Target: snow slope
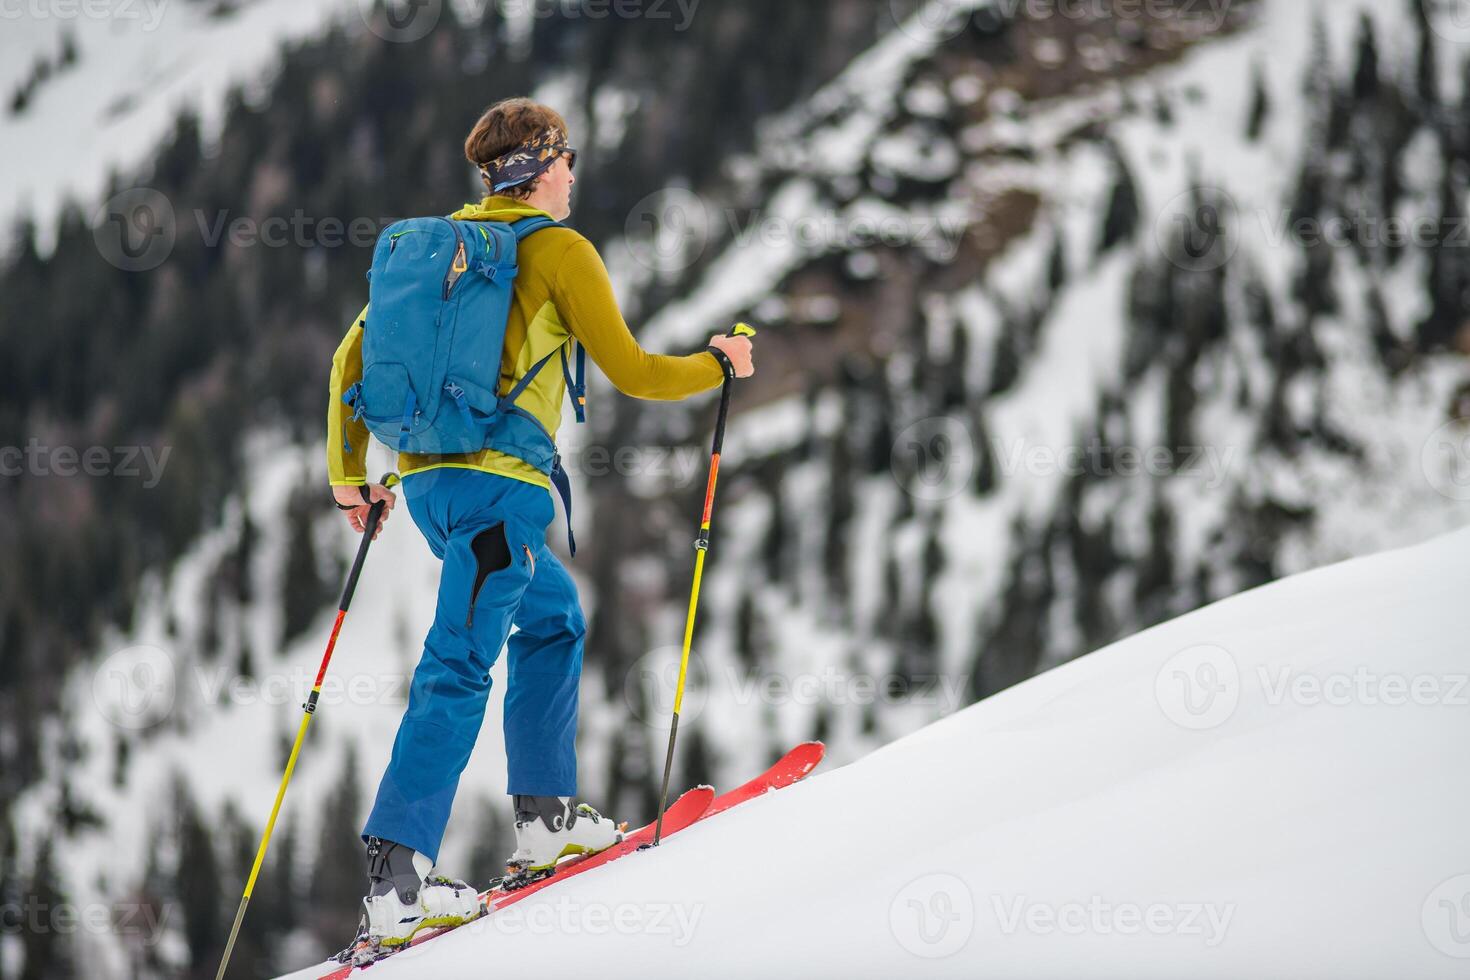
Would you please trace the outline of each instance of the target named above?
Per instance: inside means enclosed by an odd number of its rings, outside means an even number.
[[[1213,604],[1023,683],[850,764],[682,833],[661,848],[567,882],[492,918],[372,968],[376,980],[433,975],[441,980],[544,968],[550,957],[564,976],[659,977],[1160,977],[1462,978],[1470,948],[1470,787],[1458,778],[1470,736],[1467,587],[1470,529],[1417,546],[1313,571]]]

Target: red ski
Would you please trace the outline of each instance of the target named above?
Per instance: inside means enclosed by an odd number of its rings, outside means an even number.
[[[692,820],[682,820],[676,810],[689,793],[671,806],[664,819],[663,837],[667,838],[688,826],[771,791],[786,787],[802,778],[819,763],[824,752],[824,745],[818,741],[798,745],[762,774],[739,787],[716,797]],[[557,866],[554,874],[517,889],[506,891],[491,889],[481,895],[489,914],[507,907],[552,884],[620,857],[652,842],[655,825],[650,824],[626,836],[620,844],[589,857],[572,859]]]
[[[603,865],[638,850],[653,839],[654,825],[649,824],[625,835],[622,841],[605,850],[583,857],[575,857],[559,863],[551,874],[509,891],[493,887],[480,895],[487,914],[491,914],[534,894],[546,887],[570,877]],[[706,785],[684,793],[664,814],[665,836],[672,821],[680,830],[698,821],[715,799],[714,790]]]
[[[465,925],[473,925],[495,910],[547,885],[601,865],[637,850],[641,844],[652,840],[654,825],[650,824],[626,835],[621,843],[593,855],[568,859],[557,866],[555,873],[514,892],[504,893],[491,889],[481,894],[481,900],[487,911],[479,918]],[[665,836],[669,835],[671,826],[686,827],[698,820],[715,799],[714,790],[706,785],[687,791],[672,804],[664,816]],[[453,929],[425,929],[406,946],[382,955],[359,968],[349,964],[334,968],[321,976],[320,980],[345,980],[355,973],[359,973],[405,949],[415,947]]]
[[[769,792],[789,786],[805,777],[822,759],[825,747],[819,742],[808,742],[795,747],[759,776],[738,787],[718,796],[707,786],[689,790],[677,799],[664,815],[663,838],[668,837],[696,823]],[[546,887],[634,852],[644,845],[652,842],[655,824],[651,823],[626,835],[622,842],[594,855],[569,859],[559,864],[553,874],[511,891],[492,888],[480,895],[488,915],[514,904]],[[320,980],[343,980],[375,965],[371,963],[361,967],[340,966],[320,976]],[[415,947],[453,929],[424,930],[406,948]]]
[[[784,788],[802,779],[820,763],[824,755],[825,748],[823,743],[815,741],[801,744],[792,749],[763,773],[743,785],[718,796],[698,819],[704,820],[732,807],[763,795],[768,792]]]
[[[626,835],[622,842],[594,855],[569,859],[558,866],[555,873],[507,896],[522,896],[546,885],[603,864],[636,850],[640,844],[652,839],[654,827],[650,824]],[[685,792],[669,808],[664,817],[666,837],[671,824],[681,829],[697,821],[715,799],[713,788],[702,786]],[[453,929],[426,929],[405,946],[391,953],[387,953],[359,968],[349,964],[334,968],[321,976],[320,980],[344,980],[406,949],[415,947]],[[492,889],[481,894],[480,899],[487,907],[486,915],[500,907],[492,902],[501,893]],[[467,925],[484,920],[482,916]]]

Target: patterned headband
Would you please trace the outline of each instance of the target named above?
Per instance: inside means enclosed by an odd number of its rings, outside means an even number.
[[[482,165],[481,172],[490,185],[493,193],[498,193],[534,180],[550,169],[563,154],[569,151],[564,134],[558,128],[550,128],[512,150]]]

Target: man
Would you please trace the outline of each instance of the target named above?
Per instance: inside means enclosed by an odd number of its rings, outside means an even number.
[[[575,736],[585,625],[574,581],[544,542],[554,512],[548,476],[533,464],[508,453],[487,449],[462,455],[430,457],[401,453],[397,465],[410,514],[443,565],[435,620],[426,638],[392,754],[362,835],[368,849],[369,893],[364,901],[364,940],[398,946],[429,925],[455,925],[477,914],[474,890],[432,873],[459,779],[474,746],[486,707],[492,665],[505,645],[509,656],[504,728],[517,847],[510,866],[530,870],[548,869],[562,855],[603,850],[620,838],[616,825],[589,806],[570,803],[576,792]],[[639,346],[620,314],[606,269],[592,244],[572,229],[553,225],[523,239],[500,372],[500,395],[507,396],[532,365],[576,340],[622,393],[643,399],[678,400],[718,387],[728,375],[748,378],[754,371],[749,338],[714,336],[706,351],[681,357],[650,354]],[[459,221],[507,222],[541,214],[560,221],[569,216],[575,157],[562,116],[529,99],[509,99],[487,109],[465,141],[465,155],[481,172],[490,195],[451,216]],[[341,397],[362,375],[361,345],[368,312],[362,311],[333,357],[327,445],[333,495],[353,529],[362,533],[372,502],[383,501],[385,523],[397,502],[394,492],[366,481],[367,428],[350,417]],[[538,373],[515,401],[555,436],[567,387],[563,372]]]

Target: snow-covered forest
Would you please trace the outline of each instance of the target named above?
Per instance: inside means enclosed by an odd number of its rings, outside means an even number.
[[[1203,742],[1173,726],[1153,768],[1111,768],[1097,760],[1152,744],[1126,678],[1084,655],[1122,640],[1136,672],[1167,651],[1146,629],[1285,576],[1447,534],[1470,522],[1470,30],[1453,5],[1423,0],[1099,0],[756,0],[439,4],[203,0],[115,3],[69,17],[57,0],[29,5],[0,29],[0,218],[8,226],[0,281],[0,861],[0,978],[212,978],[357,545],[328,498],[323,418],[332,353],[361,307],[375,234],[395,216],[448,213],[483,191],[460,151],[465,132],[489,102],[526,93],[562,109],[580,153],[571,223],[602,251],[635,334],[650,351],[689,353],[740,319],[758,325],[756,376],[735,392],[673,782],[734,786],[800,740],[827,742],[826,775],[689,837],[658,860],[684,883],[725,875],[696,849],[859,803],[893,816],[978,808],[977,827],[1039,815],[1048,777],[1129,796],[1041,822],[1072,847],[1136,844],[1126,808],[1266,805],[1176,775]],[[589,623],[579,743],[581,795],[636,825],[655,811],[716,400],[633,402],[592,370],[587,423],[560,436],[577,495],[575,575]],[[404,514],[373,547],[229,976],[266,978],[316,962],[350,938],[363,885],[361,829],[435,604],[439,564]],[[1395,622],[1421,639],[1422,674],[1470,670],[1441,640],[1454,626],[1458,535],[1380,563],[1383,596],[1358,579],[1305,614],[1289,586],[1252,605],[1214,604],[1208,620],[1251,678],[1285,647],[1220,636],[1318,631],[1312,651]],[[1414,940],[1424,895],[1470,868],[1470,855],[1438,852],[1440,819],[1465,814],[1446,745],[1435,745],[1440,795],[1407,762],[1401,787],[1296,786],[1277,768],[1283,819],[1330,823],[1332,808],[1435,814],[1414,854],[1443,875],[1385,882],[1406,904],[1369,905],[1394,940]],[[1373,916],[1327,924],[1327,877],[1299,892],[1333,957],[1290,959],[1285,935],[1250,932],[1249,899],[1283,884],[1254,871],[1239,896],[1245,939],[1191,974],[1448,975],[1470,943],[1358,956]],[[506,678],[498,665],[490,715],[460,791],[440,863],[472,881],[491,878],[512,848],[498,707]],[[1100,948],[1030,938],[995,958],[946,959],[952,974],[1064,976]],[[884,915],[900,882],[851,877],[792,896],[752,929],[791,919],[798,900],[857,895]],[[1280,865],[1288,878],[1389,844],[1323,831],[1340,849]],[[1301,751],[1373,751],[1364,730],[1316,726]],[[843,975],[888,975],[935,965],[898,944]],[[1175,949],[1167,944],[1106,963],[1168,977]],[[929,742],[965,772],[901,782]],[[955,867],[1000,859],[1001,838],[955,841]],[[1066,892],[1065,869],[1048,868],[1042,888],[1008,863],[1005,889]],[[705,958],[731,952],[727,922],[695,942]],[[1149,861],[1180,862],[1190,842],[1167,836]],[[1116,868],[1099,861],[1078,878],[1081,898]],[[1192,879],[1139,873],[1147,888],[1175,892]],[[1361,661],[1387,672],[1394,658],[1365,639]],[[1090,671],[1104,693],[1055,694]],[[1437,705],[1419,736],[1451,737]],[[581,968],[615,960],[573,943]],[[1261,765],[1256,745],[1216,765]],[[1289,753],[1295,720],[1270,729]],[[1412,723],[1383,745],[1410,751]],[[1057,727],[1042,747],[1017,733]],[[883,828],[889,850],[915,835]],[[612,871],[584,887],[617,891]],[[1312,841],[1304,824],[1275,841]],[[371,473],[394,466],[375,445]],[[565,558],[560,516],[548,536]]]

